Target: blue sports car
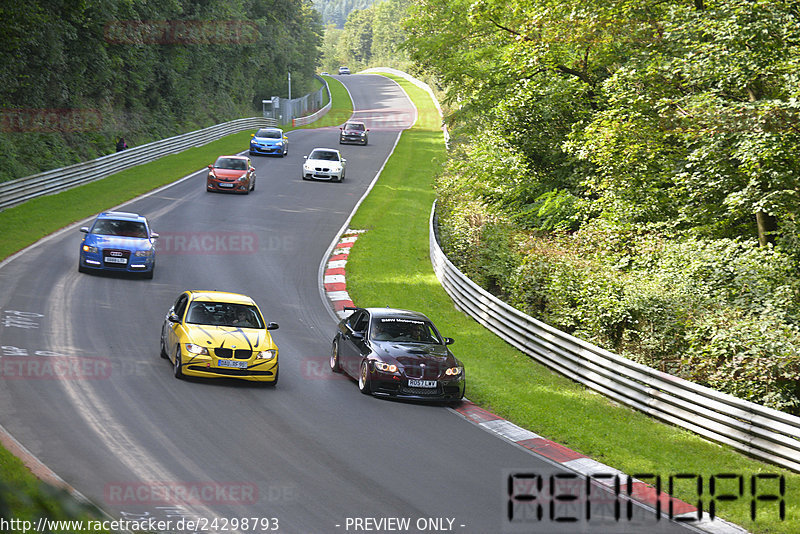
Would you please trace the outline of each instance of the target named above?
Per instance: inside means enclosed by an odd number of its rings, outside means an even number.
[[[249,155],[279,155],[282,157],[288,155],[289,139],[280,128],[261,128],[256,133],[251,135]]]
[[[119,272],[142,273],[145,278],[152,279],[154,274],[156,249],[154,240],[160,236],[151,230],[145,217],[132,213],[110,211],[100,213],[90,227],[81,227],[80,231],[87,234],[80,243],[78,272],[89,272],[93,270],[101,270]]]

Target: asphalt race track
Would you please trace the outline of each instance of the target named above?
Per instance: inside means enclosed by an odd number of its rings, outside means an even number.
[[[258,176],[256,190],[248,196],[206,193],[204,172],[122,207],[143,214],[162,236],[154,281],[77,273],[79,234],[77,226],[39,244],[0,268],[0,335],[4,373],[0,381],[0,424],[61,477],[116,518],[171,520],[171,532],[275,531],[285,533],[404,532],[451,532],[485,534],[505,532],[686,532],[687,526],[654,519],[654,512],[637,507],[629,520],[622,500],[622,519],[614,521],[614,496],[593,490],[590,499],[591,519],[585,520],[585,501],[559,501],[551,511],[547,501],[516,502],[515,522],[508,522],[508,475],[537,473],[547,478],[557,467],[477,427],[449,408],[375,399],[360,394],[354,382],[329,372],[328,359],[335,323],[320,296],[318,270],[329,245],[391,151],[399,133],[413,115],[413,107],[395,83],[375,74],[338,77],[349,87],[357,112],[370,128],[369,146],[338,145],[338,128],[292,131],[288,157],[253,157]],[[274,388],[233,381],[175,380],[168,361],[159,357],[159,334],[164,315],[181,290],[192,288],[241,292],[255,298],[268,320],[281,324],[273,334],[280,351],[280,383]],[[315,147],[341,148],[348,165],[344,183],[301,181],[302,156]],[[175,527],[180,518],[210,521],[191,529]],[[241,518],[257,518],[268,530],[233,522]],[[580,516],[579,522],[556,522],[556,518]],[[542,503],[543,516],[537,519],[534,506]]]

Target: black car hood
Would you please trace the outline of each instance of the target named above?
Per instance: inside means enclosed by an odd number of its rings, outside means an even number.
[[[372,346],[376,355],[384,359],[388,357],[393,359],[403,365],[417,365],[420,363],[432,363],[445,364],[448,366],[453,366],[457,363],[456,359],[445,345],[441,345],[425,343],[414,343],[412,342],[404,343],[385,341],[373,341]]]

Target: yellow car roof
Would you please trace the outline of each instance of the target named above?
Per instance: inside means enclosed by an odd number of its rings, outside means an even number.
[[[198,300],[213,302],[224,302],[255,305],[255,303],[253,299],[245,295],[235,293],[212,290],[190,290],[189,292],[193,301]]]

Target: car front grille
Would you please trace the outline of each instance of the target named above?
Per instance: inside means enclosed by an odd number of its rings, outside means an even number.
[[[131,250],[111,249],[104,249],[102,253],[104,265],[108,267],[115,267],[125,269],[128,265],[131,253]],[[116,259],[124,259],[124,262],[115,262]]]
[[[209,372],[220,375],[237,376],[272,376],[274,375],[273,371],[262,371],[246,369],[224,368],[210,368],[198,365],[190,365],[187,369],[204,372]]]
[[[403,371],[406,377],[416,379],[435,380],[439,378],[439,370],[434,366],[430,366],[422,367],[418,365],[413,365],[403,364]]]
[[[439,385],[435,388],[421,388],[404,386],[400,386],[399,390],[398,390],[400,394],[419,396],[439,396],[442,394]]]
[[[221,348],[215,348],[214,351],[215,355],[219,358],[223,358],[228,359],[232,358],[239,359],[249,359],[252,354],[252,350],[248,349],[239,349],[233,350],[229,348]]]

